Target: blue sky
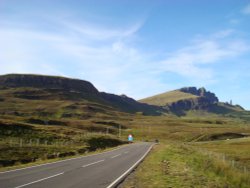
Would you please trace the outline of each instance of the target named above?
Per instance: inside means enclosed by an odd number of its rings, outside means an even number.
[[[250,0],[222,0],[218,1],[204,0],[120,0],[41,0],[0,0],[0,74],[17,73],[30,73],[56,75],[82,79],[90,81],[101,91],[119,94],[125,94],[136,99],[139,99],[182,87],[190,86],[205,87],[209,90],[216,93],[221,101],[232,101],[250,110]]]

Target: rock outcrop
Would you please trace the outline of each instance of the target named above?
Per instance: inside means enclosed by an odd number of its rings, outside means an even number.
[[[208,91],[205,91],[207,90],[203,87],[198,89],[195,87],[184,87],[186,88],[181,88],[180,91],[183,92],[192,94],[200,97],[204,97],[204,98],[212,103],[216,103],[219,102],[219,101],[215,94]]]
[[[211,103],[211,102],[208,98],[204,97],[198,97],[198,98],[182,100],[180,100],[169,105],[167,107],[170,111],[179,113],[182,112],[192,110],[209,110],[210,106],[216,103]]]
[[[94,94],[98,94],[98,90],[89,82],[77,79],[71,79],[62,77],[50,76],[37,75],[21,74],[10,74],[8,75],[0,76],[0,86],[3,87],[14,88],[25,87],[38,88],[63,90],[79,92],[82,92]]]
[[[187,93],[198,96],[195,98],[185,99],[173,102],[174,103],[169,104],[164,107],[165,109],[170,111],[178,115],[184,115],[185,113],[185,111],[194,110],[201,110],[210,111],[211,108],[219,102],[219,101],[215,94],[208,91],[207,92],[205,88],[201,88],[197,89],[196,87],[184,87],[186,88],[181,88],[179,91],[186,93]]]

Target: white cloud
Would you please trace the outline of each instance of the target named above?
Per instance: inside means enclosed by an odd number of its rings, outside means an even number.
[[[214,70],[210,65],[218,62],[223,59],[237,56],[245,52],[248,48],[247,44],[243,41],[238,39],[230,40],[230,36],[234,34],[234,31],[230,29],[218,32],[209,36],[195,40],[189,45],[169,54],[166,58],[160,61],[155,61],[153,55],[145,53],[134,46],[134,40],[139,29],[143,26],[143,22],[133,24],[129,27],[113,28],[103,28],[102,26],[83,23],[79,24],[66,22],[62,22],[61,27],[62,31],[57,33],[29,28],[29,29],[15,27],[15,23],[10,26],[0,28],[0,59],[1,65],[0,74],[17,72],[20,73],[34,73],[59,75],[84,79],[92,82],[100,90],[113,93],[120,94],[124,93],[137,99],[152,95],[157,93],[176,88],[176,85],[162,81],[162,77],[170,72],[180,75],[200,85],[214,81]]]
[[[119,39],[123,38],[130,37],[134,34],[142,27],[143,23],[144,22],[139,22],[127,28],[121,28],[117,29],[113,28],[108,28],[101,26],[88,23],[77,23],[66,21],[61,21],[61,24],[66,27],[64,28],[75,34],[77,34],[81,36],[84,36],[93,40],[110,40]]]
[[[211,80],[212,81],[214,80],[213,75],[214,77],[212,68],[208,68],[209,64],[219,63],[220,60],[224,60],[233,57],[235,57],[249,50],[249,46],[247,45],[245,41],[238,39],[231,40],[226,38],[233,33],[230,29],[225,31],[222,31],[212,35],[204,39],[195,40],[191,45],[183,48],[173,53],[161,62],[161,70],[174,72],[183,76],[191,78],[197,78],[202,79],[207,81]]]
[[[76,77],[91,81],[101,90],[114,93],[123,93],[132,94],[137,97],[136,91],[143,92],[137,87],[139,78],[143,78],[149,69],[142,64],[147,61],[145,56],[136,49],[130,42],[141,24],[136,24],[126,29],[103,29],[100,27],[92,27],[88,26],[86,32],[82,30],[77,30],[70,25],[66,29],[63,24],[63,32],[59,32],[56,36],[54,33],[40,30],[15,27],[13,23],[10,27],[4,27],[0,28],[0,57],[1,67],[0,74],[11,73],[15,72],[20,73],[30,73],[51,74],[62,75],[70,77]],[[146,82],[155,82],[153,77],[148,77]],[[76,28],[82,28],[82,24],[80,26]]]
[[[250,4],[246,5],[242,10],[242,13],[247,15],[250,14]]]

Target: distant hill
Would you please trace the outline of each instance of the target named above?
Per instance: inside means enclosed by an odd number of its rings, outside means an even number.
[[[198,96],[188,93],[181,92],[180,90],[176,90],[168,92],[167,92],[150,97],[143,99],[139,100],[139,102],[141,102],[153,105],[162,106],[167,106],[165,105],[170,104],[177,101],[187,99],[191,99],[198,98]]]
[[[173,113],[177,115],[184,115],[189,111],[204,111],[217,114],[224,114],[241,111],[245,111],[244,110],[241,106],[237,105],[231,105],[227,103],[219,102],[219,101],[215,94],[208,91],[207,92],[205,88],[201,88],[197,89],[196,87],[187,87],[176,90],[157,95],[143,99],[139,100],[139,102],[141,102],[161,107],[169,112]]]
[[[130,113],[141,113],[145,115],[151,115],[174,114],[180,116],[188,114],[188,112],[205,112],[217,114],[228,114],[237,112],[237,115],[245,109],[238,105],[231,105],[227,103],[220,102],[214,93],[207,91],[205,88],[187,87],[157,95],[137,101],[124,95],[117,95],[98,91],[90,82],[82,80],[55,76],[36,75],[26,74],[10,74],[6,75],[0,76],[0,115],[10,115],[31,117],[35,116],[63,118],[72,117],[83,119],[89,117],[98,116],[98,114],[107,114],[111,115],[117,112]]]
[[[140,112],[146,115],[159,115],[160,107],[140,103],[131,98],[124,96],[120,96],[108,93],[100,92],[89,82],[77,79],[73,79],[61,77],[51,76],[38,75],[20,74],[10,74],[6,75],[0,76],[0,99],[8,101],[10,98],[14,98],[17,103],[26,100],[27,104],[31,102],[31,100],[41,100],[48,101],[55,100],[79,102],[94,103],[102,105],[102,107],[111,108],[123,112],[131,113]],[[3,111],[9,111],[4,109],[3,109]],[[1,108],[0,111],[1,114]]]

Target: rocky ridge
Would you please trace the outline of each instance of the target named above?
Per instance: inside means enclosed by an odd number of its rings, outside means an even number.
[[[187,87],[179,89],[179,91],[197,96],[196,98],[184,99],[173,102],[169,104],[166,104],[163,108],[169,111],[173,112],[178,115],[184,115],[185,113],[185,111],[194,110],[203,110],[210,111],[211,108],[219,102],[219,101],[215,94],[211,92],[208,91],[204,88],[203,87],[198,89],[195,87]]]
[[[230,105],[226,103],[221,103],[215,94],[209,91],[204,88],[188,87],[183,88],[162,94],[150,97],[151,101],[159,103],[151,103],[146,100],[140,100],[141,102],[135,100],[125,95],[117,95],[98,91],[90,82],[83,80],[52,76],[35,75],[25,74],[11,74],[0,76],[0,92],[4,93],[8,93],[10,97],[28,100],[43,100],[70,101],[76,103],[81,102],[85,103],[89,101],[95,104],[100,104],[105,107],[114,109],[122,112],[135,113],[139,112],[146,115],[159,115],[167,113],[170,113],[178,115],[185,115],[187,111],[193,110],[198,111],[205,111],[215,113],[228,113],[234,111],[240,111],[245,110],[241,107],[236,105]],[[4,102],[6,98],[0,96],[0,101]],[[164,100],[169,99],[171,100]]]
[[[205,99],[211,102],[211,103],[215,103],[219,102],[219,101],[215,94],[211,92],[207,91],[206,90],[204,87],[198,89],[195,87],[184,87],[186,88],[181,88],[180,91],[183,92],[192,94],[197,96],[207,98]]]

